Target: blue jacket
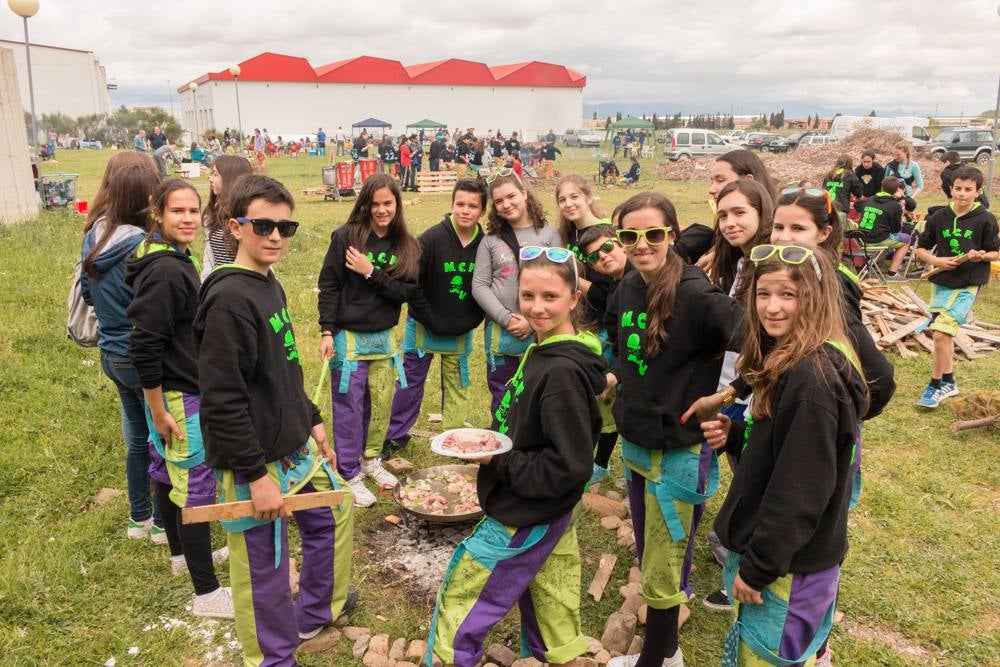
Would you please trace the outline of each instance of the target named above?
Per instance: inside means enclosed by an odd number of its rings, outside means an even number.
[[[142,229],[131,225],[121,225],[113,234],[96,259],[95,268],[99,276],[95,279],[83,272],[81,283],[82,294],[85,302],[94,307],[98,320],[98,348],[103,351],[124,357],[128,357],[128,341],[132,326],[125,311],[133,299],[133,289],[125,283],[125,269],[128,258],[146,235]],[[99,240],[104,228],[104,221],[100,219],[84,237],[81,255],[81,261]]]

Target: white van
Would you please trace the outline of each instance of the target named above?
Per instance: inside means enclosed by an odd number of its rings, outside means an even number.
[[[926,129],[929,123],[927,118],[911,117],[882,117],[860,116],[842,116],[834,117],[827,135],[838,140],[858,130],[865,129],[875,129],[898,133],[911,142],[914,147],[922,147],[931,139]]]
[[[719,155],[740,148],[740,146],[728,143],[716,133],[710,130],[687,128],[674,128],[667,131],[665,139],[665,157],[674,161],[706,155]]]

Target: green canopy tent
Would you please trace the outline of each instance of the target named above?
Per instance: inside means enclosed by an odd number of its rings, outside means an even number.
[[[606,127],[605,142],[609,139],[614,132],[630,129],[637,130],[646,130],[652,133],[655,131],[655,126],[652,121],[640,119],[636,117],[630,116],[621,119],[612,123]]]
[[[448,125],[441,123],[426,118],[417,122],[409,124],[406,127],[407,132],[410,128],[417,129],[447,129]]]

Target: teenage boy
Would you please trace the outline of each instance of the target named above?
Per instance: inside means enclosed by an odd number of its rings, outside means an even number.
[[[915,210],[917,204],[912,198],[905,195],[905,187],[901,180],[894,176],[888,176],[882,182],[882,189],[869,198],[855,201],[854,208],[862,215],[857,224],[864,237],[867,244],[881,244],[893,249],[893,255],[886,276],[889,281],[906,280],[898,272],[905,258],[910,242],[910,235],[904,232],[902,228],[904,209],[908,212]]]
[[[479,179],[461,179],[454,186],[450,213],[419,237],[421,247],[419,287],[410,300],[403,338],[404,370],[408,387],[397,385],[393,400],[391,420],[383,453],[388,454],[406,445],[409,440],[409,432],[419,417],[426,379],[434,354],[441,357],[442,428],[460,428],[471,411],[469,404],[469,357],[473,349],[475,329],[483,322],[484,312],[472,297],[471,283],[477,251],[483,235],[479,222],[486,209],[488,196],[485,184]]]
[[[247,665],[291,665],[300,642],[313,638],[355,603],[349,593],[353,524],[353,501],[349,488],[338,475],[319,410],[304,394],[302,368],[285,294],[270,267],[280,259],[299,223],[289,220],[294,204],[289,191],[275,179],[253,174],[240,180],[231,191],[229,231],[239,246],[234,264],[218,266],[203,284],[194,325],[201,396],[201,418],[207,466],[217,469],[219,501],[252,500],[253,516],[225,522],[230,552],[230,574],[237,630]],[[341,488],[346,495],[341,505],[293,512],[303,544],[299,598],[293,603],[289,580],[287,515],[283,496]]]
[[[884,167],[877,162],[875,152],[871,150],[867,150],[862,153],[861,162],[855,169],[855,174],[862,183],[862,198],[867,198],[872,197],[882,189],[882,181],[884,177]]]
[[[934,350],[931,382],[917,402],[920,407],[936,408],[943,399],[957,395],[959,391],[953,368],[954,337],[970,312],[980,287],[990,280],[990,262],[1000,258],[1000,237],[996,218],[976,200],[983,185],[983,175],[976,167],[963,167],[954,173],[952,185],[952,202],[945,208],[939,209],[928,217],[925,229],[918,242],[917,258],[939,270],[928,278],[935,287],[930,307],[932,312],[930,327],[933,333]]]

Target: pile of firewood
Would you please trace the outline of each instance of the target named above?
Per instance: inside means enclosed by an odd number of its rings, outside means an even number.
[[[864,293],[861,303],[862,319],[877,345],[884,350],[893,349],[906,359],[918,356],[918,351],[934,352],[931,332],[926,329],[931,314],[928,305],[909,287],[903,286],[897,291],[885,285],[865,281],[862,286]],[[1000,349],[1000,325],[977,322],[962,325],[955,339],[956,357],[971,360],[984,358],[986,354]]]

